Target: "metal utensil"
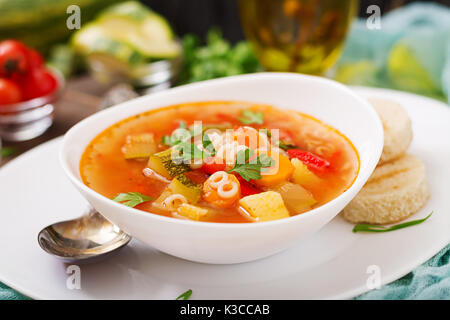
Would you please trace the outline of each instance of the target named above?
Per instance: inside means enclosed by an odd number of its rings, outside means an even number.
[[[91,207],[89,207],[86,214],[80,218],[56,223],[48,226],[39,232],[38,237],[38,242],[42,249],[48,253],[62,259],[67,262],[91,259],[108,254],[125,246],[132,239],[129,235],[125,233],[116,226],[107,220]]]

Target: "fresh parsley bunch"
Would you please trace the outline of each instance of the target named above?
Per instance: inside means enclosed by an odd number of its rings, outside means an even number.
[[[217,29],[213,29],[207,34],[206,44],[202,45],[198,37],[194,35],[189,34],[184,37],[182,42],[184,53],[184,64],[179,77],[179,84],[183,84],[188,83],[222,77],[247,73],[258,72],[260,69],[259,63],[251,48],[249,43],[245,41],[240,42],[233,46],[223,38],[221,32]]]

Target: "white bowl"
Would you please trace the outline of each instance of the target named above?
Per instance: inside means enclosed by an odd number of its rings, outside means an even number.
[[[198,262],[221,264],[239,263],[263,258],[286,249],[296,241],[316,232],[337,215],[358,192],[372,173],[381,155],[383,144],[383,128],[378,115],[369,103],[341,84],[322,78],[297,74],[279,73],[258,73],[218,79],[183,86],[131,100],[100,112],[82,121],[69,130],[64,138],[60,159],[65,172],[76,187],[95,209],[127,233],[152,247],[174,256]],[[82,182],[79,172],[79,163],[83,152],[92,139],[105,129],[123,119],[148,110],[180,103],[206,100],[236,100],[265,103],[284,109],[294,109],[313,116],[336,128],[353,142],[360,156],[360,170],[352,186],[338,197],[322,206],[305,213],[288,218],[269,222],[236,224],[199,222],[175,219],[137,210],[115,202],[101,195],[88,187]]]

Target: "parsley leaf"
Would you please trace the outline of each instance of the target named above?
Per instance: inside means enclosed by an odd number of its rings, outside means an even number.
[[[185,122],[183,121],[179,121],[179,128],[175,130],[174,131],[171,135],[167,135],[162,137],[161,142],[162,143],[169,146],[173,146],[178,144],[191,138],[190,132],[187,130],[187,126]],[[181,130],[178,129],[183,129]]]
[[[281,149],[285,150],[294,149],[298,149],[299,147],[293,144],[292,144],[280,139],[278,143],[278,147]]]
[[[174,148],[179,152],[178,157],[174,159],[175,162],[179,162],[190,163],[191,160],[202,159],[211,156],[213,156],[217,153],[212,143],[207,134],[203,134],[202,144],[205,151],[200,150],[195,144],[187,141],[178,143]]]
[[[203,138],[202,142],[203,146],[204,149],[209,152],[210,156],[215,156],[216,152],[216,151],[212,142],[207,134],[203,134]]]
[[[266,134],[269,139],[270,137],[271,139],[272,135],[268,129],[266,128],[262,128],[264,129],[260,129],[260,131]]]
[[[180,296],[177,297],[176,300],[180,300],[180,299],[184,300],[188,300],[192,294],[192,290],[190,289],[188,290],[180,295]]]
[[[1,149],[1,157],[5,158],[13,155],[18,151],[15,148],[11,147],[6,147]]]
[[[267,154],[262,154],[258,156],[255,160],[249,161],[254,155],[254,151],[250,149],[245,149],[247,150],[242,150],[237,153],[236,161],[234,166],[228,173],[234,172],[238,173],[241,177],[247,181],[261,179],[261,172],[267,171],[267,168],[272,167],[275,161],[270,157],[267,156]]]
[[[111,200],[115,201],[123,204],[130,207],[134,207],[141,203],[149,201],[153,198],[150,197],[145,195],[138,192],[130,192],[126,193],[120,193]]]
[[[179,162],[190,163],[191,160],[200,159],[202,159],[204,155],[203,151],[200,150],[194,143],[188,142],[181,142],[174,147],[178,152],[178,157],[172,160],[175,162]]]
[[[241,117],[238,118],[238,120],[245,124],[263,124],[264,115],[260,112],[254,112],[250,110],[246,109],[244,109],[243,111],[242,109]]]
[[[355,226],[352,231],[355,233],[358,232],[387,232],[396,230],[419,224],[427,220],[433,213],[432,211],[429,215],[422,219],[414,220],[399,224],[388,227],[376,225],[361,224],[355,225]]]

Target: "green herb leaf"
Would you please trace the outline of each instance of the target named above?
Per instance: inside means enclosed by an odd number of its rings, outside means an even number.
[[[190,163],[192,159],[193,160],[198,159],[203,159],[204,155],[203,151],[200,150],[194,143],[188,142],[181,142],[174,147],[179,152],[178,157],[179,158],[173,159],[175,162],[180,161],[186,163]]]
[[[416,225],[421,223],[427,220],[433,213],[432,211],[429,215],[422,219],[414,220],[403,223],[388,227],[376,225],[362,224],[355,225],[355,226],[352,231],[355,233],[358,232],[388,232],[408,227]]]
[[[183,121],[179,121],[179,128],[175,130],[174,131],[171,135],[167,135],[162,137],[161,142],[162,143],[169,146],[173,146],[185,141],[189,138],[190,138],[190,133],[191,132],[187,131],[187,126],[185,122]],[[181,129],[186,130],[186,135],[181,135],[179,131],[176,130]],[[189,132],[189,137],[188,135]]]
[[[254,156],[254,151],[250,149],[245,149],[247,150],[242,150],[237,153],[236,161],[234,166],[228,173],[234,172],[238,173],[241,177],[247,181],[261,179],[261,172],[263,172],[268,168],[274,166],[274,160],[266,154],[262,154],[257,157],[256,161],[248,162]]]
[[[115,197],[112,200],[123,204],[130,207],[134,207],[141,203],[146,202],[152,200],[152,198],[138,192],[130,192],[126,193],[120,193]]]
[[[271,138],[272,136],[270,132],[267,128],[262,128],[264,129],[260,129],[260,131],[266,134],[268,138]]]
[[[259,63],[248,41],[242,41],[233,46],[223,38],[219,30],[215,29],[211,29],[208,33],[205,45],[203,44],[197,36],[190,34],[185,35],[182,40],[183,50],[183,64],[178,78],[180,84],[193,82],[233,75],[255,72],[260,70]]]
[[[245,124],[263,124],[264,115],[260,112],[254,112],[250,110],[246,109],[244,109],[241,114],[242,116],[238,118],[239,120],[240,121]]]
[[[15,148],[11,147],[6,147],[1,149],[1,157],[4,158],[9,157],[15,154],[18,151]]]
[[[184,300],[188,300],[192,294],[192,290],[190,289],[188,290],[180,295],[180,296],[177,297],[176,300],[180,300],[180,299]]]
[[[284,150],[294,149],[298,149],[299,147],[293,144],[292,144],[280,139],[278,143],[278,147]]]
[[[179,128],[183,129],[187,129],[187,127],[186,123],[182,120],[180,120],[179,123]]]
[[[212,142],[207,134],[203,134],[203,141],[202,139],[203,148],[211,155],[209,156],[214,156],[216,153],[216,151]]]

